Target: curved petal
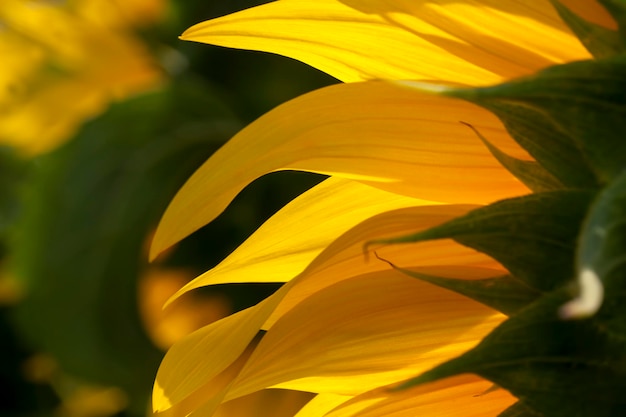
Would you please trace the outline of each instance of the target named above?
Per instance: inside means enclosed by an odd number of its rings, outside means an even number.
[[[583,18],[591,22],[616,31],[618,27],[616,22],[603,6],[596,0],[588,0],[584,1],[576,0],[558,0],[571,10]]]
[[[273,2],[195,25],[186,31],[181,38],[222,46],[271,52],[297,59],[321,70],[345,82],[379,79],[420,79],[458,82],[469,85],[485,85],[527,74],[553,64],[586,58],[590,56],[560,19],[548,1],[538,0],[531,2],[492,0],[453,2],[448,1],[378,0],[290,0]]]
[[[357,180],[384,190],[421,199],[443,202],[481,204],[526,193],[527,189],[496,161],[471,129],[458,122],[465,121],[480,131],[496,146],[508,154],[522,158],[529,158],[508,135],[499,120],[487,111],[464,101],[451,99],[384,82],[368,82],[332,86],[304,95],[278,107],[244,129],[213,155],[187,182],[172,201],[161,221],[152,243],[151,256],[155,255],[211,221],[221,213],[239,191],[256,178],[269,172],[290,169],[309,171]]]
[[[213,417],[236,417],[257,416],[264,410],[271,410],[271,417],[292,417],[310,400],[313,395],[309,393],[289,390],[268,389],[260,391],[244,397],[222,404],[216,411]]]
[[[238,361],[264,322],[287,292],[289,287],[285,286],[276,293],[255,306],[221,319],[190,334],[175,344],[169,349],[158,370],[153,389],[152,403],[154,412],[175,411],[180,408],[187,409],[187,403],[192,403],[192,410],[204,402],[213,408],[217,407],[228,386],[244,361]]]
[[[385,385],[402,381],[425,371],[470,349],[504,319],[503,315],[465,297],[411,278],[391,269],[353,278],[328,287],[303,300],[274,324],[264,336],[233,384],[226,398],[234,398],[269,387],[354,395]]]
[[[445,379],[411,389],[392,393],[387,390],[382,389],[360,395],[340,406],[328,414],[324,414],[325,417],[412,417],[416,416],[433,417],[474,417],[495,416],[514,403],[516,399],[506,391],[502,389],[492,390],[493,385],[480,377],[468,374],[465,374]],[[314,414],[310,417],[322,417]]]
[[[356,276],[390,269],[389,265],[381,261],[367,259],[363,253],[363,244],[371,240],[408,233],[436,225],[467,212],[472,206],[441,205],[414,207],[387,212],[369,219],[347,232],[330,245],[297,277],[287,283],[271,296],[255,306],[216,322],[191,334],[175,344],[167,353],[158,372],[153,393],[153,407],[159,411],[166,411],[195,393],[226,368],[242,354],[261,328],[269,328],[302,301],[327,287]],[[489,266],[496,267],[495,262],[484,255],[461,246],[449,240],[421,244],[395,245],[379,248],[379,252],[387,259],[395,260],[401,265],[450,265]]]
[[[355,397],[351,396],[346,396],[335,394],[318,394],[301,409],[294,417],[320,417],[324,416],[329,412],[344,403],[345,403]]]
[[[263,282],[286,282],[301,273],[313,259],[334,240],[349,229],[362,221],[379,213],[403,207],[422,205],[432,205],[437,204],[387,192],[357,182],[331,177],[299,196],[274,215],[223,261],[214,268],[198,277],[183,287],[174,295],[173,299],[191,290],[199,287],[224,283]]]

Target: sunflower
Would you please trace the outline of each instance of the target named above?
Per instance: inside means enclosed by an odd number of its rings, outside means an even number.
[[[29,155],[48,151],[73,135],[83,121],[100,113],[112,102],[155,87],[163,81],[162,72],[143,44],[132,32],[139,25],[151,23],[160,17],[165,3],[160,0],[113,1],[85,0],[64,3],[33,0],[5,0],[0,6],[0,47],[6,64],[0,71],[0,83],[2,90],[0,97],[0,143],[18,148]]]
[[[614,298],[602,304],[603,277],[624,272],[618,268],[599,268],[621,243],[607,247],[605,238],[620,230],[619,211],[606,208],[623,205],[621,173],[626,164],[616,140],[624,121],[623,41],[613,18],[595,2],[437,1],[282,0],[195,25],[181,38],[217,45],[274,52],[305,62],[345,82],[303,95],[274,109],[237,134],[190,178],[169,206],[153,241],[152,257],[215,218],[246,185],[261,175],[278,170],[304,170],[330,177],[285,206],[219,265],[182,288],[175,297],[197,287],[222,283],[277,282],[286,283],[266,300],[188,335],[169,350],[156,377],[153,408],[164,415],[212,415],[220,405],[271,387],[318,394],[296,416],[496,415],[507,408],[503,415],[612,415],[621,405],[618,393],[626,379],[606,364],[622,363],[621,345],[602,339],[607,328],[620,334]],[[589,376],[606,381],[582,394],[576,388]],[[582,321],[558,319],[558,310],[565,319],[594,316]],[[624,10],[607,0],[616,16]],[[574,382],[558,385],[567,373]],[[588,404],[601,395],[601,406]]]

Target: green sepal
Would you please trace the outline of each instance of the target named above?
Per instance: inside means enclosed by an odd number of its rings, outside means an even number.
[[[466,123],[460,122],[471,128],[486,146],[490,152],[498,161],[503,166],[530,189],[535,192],[539,192],[563,189],[563,184],[535,161],[526,161],[515,158],[501,151],[491,143],[478,131],[472,126]]]
[[[544,415],[533,410],[528,407],[527,405],[520,401],[519,401],[508,408],[498,415],[498,417],[545,417]]]
[[[618,283],[625,277],[626,269],[626,172],[624,172],[598,194],[591,206],[588,217],[581,232],[580,245],[577,259],[579,266],[588,266],[609,283]]]
[[[623,138],[626,124],[626,54],[608,59],[593,61],[584,61],[551,67],[535,75],[496,86],[483,88],[449,90],[446,94],[454,97],[461,98],[482,106],[496,114],[502,121],[514,139],[525,149],[547,170],[566,186],[578,188],[596,187],[609,181],[626,168],[626,142]]]
[[[544,297],[540,300],[504,322],[470,351],[404,383],[395,389],[399,390],[463,373],[475,373],[510,391],[530,409],[546,416],[591,417],[613,417],[622,414],[626,406],[626,339],[613,337],[606,332],[601,322],[592,319],[565,321],[558,317],[558,308],[568,300],[569,294],[564,289]]]
[[[512,275],[530,287],[539,291],[549,291],[569,282],[574,274],[573,262],[578,234],[584,217],[594,195],[591,191],[565,190],[534,194],[513,199],[505,200],[472,211],[466,215],[422,232],[392,239],[374,241],[369,243],[395,244],[451,238],[462,244],[489,255],[504,265]]]
[[[418,271],[399,267],[387,260],[378,258],[388,263],[393,268],[400,272],[412,277],[452,291],[465,296],[485,305],[490,307],[507,315],[512,315],[538,299],[541,293],[529,287],[519,280],[510,276],[506,276],[491,278],[474,280],[447,278],[436,276]]]
[[[618,24],[622,39],[626,41],[626,0],[599,0],[600,3],[606,8],[616,21]]]
[[[577,255],[577,264],[579,271],[586,269],[592,271],[604,285],[605,303],[600,315],[605,319],[610,331],[618,332],[619,337],[626,338],[626,320],[615,318],[626,298],[626,172],[624,172],[600,192],[592,204],[587,218],[581,230],[579,249]]]
[[[561,17],[570,28],[574,32],[581,42],[592,55],[597,58],[604,58],[616,55],[626,51],[626,47],[619,33],[601,26],[597,25],[586,20],[582,17],[574,13],[557,0],[552,0],[552,3]]]

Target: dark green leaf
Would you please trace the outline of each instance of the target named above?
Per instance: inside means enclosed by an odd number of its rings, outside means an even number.
[[[58,150],[39,159],[24,204],[25,210],[16,229],[14,253],[17,276],[24,280],[28,296],[17,306],[16,323],[36,348],[52,354],[65,371],[90,382],[121,387],[128,392],[136,412],[144,416],[147,398],[162,353],[153,346],[145,334],[137,309],[137,279],[147,266],[145,244],[166,205],[183,182],[234,130],[232,116],[221,107],[204,85],[193,83],[189,85],[175,85],[164,91],[144,96],[113,106],[108,113],[86,125],[75,140]]]
[[[552,191],[498,202],[486,207],[475,210],[466,215],[434,228],[416,234],[374,243],[391,243],[414,242],[450,238],[489,255],[504,265],[514,277],[539,291],[547,291],[557,288],[570,281],[574,273],[573,262],[577,238],[584,217],[594,193],[583,191]]]
[[[582,228],[577,261],[579,272],[588,271],[603,283],[606,301],[600,315],[610,330],[615,332],[621,337],[626,339],[626,321],[618,314],[626,298],[626,171],[603,189],[591,206],[588,217]]]
[[[439,366],[404,384],[400,389],[462,373],[475,373],[508,390],[531,409],[546,416],[591,417],[613,417],[622,414],[626,406],[626,340],[611,337],[594,319],[565,321],[558,317],[558,309],[569,297],[566,291],[558,291],[542,299],[500,325],[475,348],[463,355]]]
[[[552,3],[557,10],[559,14],[580,40],[581,42],[594,57],[599,58],[605,58],[625,52],[626,48],[623,41],[618,32],[600,26],[587,21],[582,17],[572,12],[558,0],[552,0]]]
[[[485,279],[473,280],[446,278],[424,273],[417,270],[401,268],[384,259],[380,258],[398,271],[420,280],[425,281],[460,294],[493,308],[505,314],[510,315],[515,313],[538,299],[541,293],[529,287],[522,282],[512,277],[507,276]]]
[[[494,157],[511,173],[528,187],[535,192],[539,192],[555,190],[564,188],[563,184],[541,166],[541,165],[534,161],[526,161],[517,159],[506,154],[493,145],[479,132],[472,126],[466,123],[465,124],[472,129],[486,146]]]
[[[542,414],[540,414],[531,409],[521,401],[517,402],[498,415],[498,417],[546,417]]]
[[[623,137],[626,127],[626,55],[620,55],[610,59],[578,62],[552,67],[533,76],[492,87],[473,89],[453,90],[447,94],[471,101],[492,111],[501,119],[513,137],[547,170],[568,187],[590,187],[608,182],[626,168],[626,142]]]
[[[626,0],[598,0],[609,12],[617,22],[619,27],[620,32],[623,40],[626,40]]]

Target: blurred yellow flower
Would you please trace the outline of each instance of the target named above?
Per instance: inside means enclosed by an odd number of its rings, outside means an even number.
[[[224,297],[216,296],[190,297],[166,310],[162,308],[163,304],[182,286],[186,284],[193,276],[189,271],[177,269],[154,268],[143,274],[139,279],[138,302],[139,309],[146,331],[156,346],[164,350],[187,334],[192,332],[205,325],[227,316],[231,311],[230,302]]]
[[[476,86],[500,83],[557,64],[591,58],[548,1],[521,2],[498,0],[465,1],[355,0],[282,0],[198,24],[183,34],[182,38],[224,46],[273,52],[298,59],[346,82],[304,95],[275,109],[245,128],[203,165],[184,186],[169,207],[153,240],[152,257],[217,217],[241,189],[261,175],[278,170],[302,170],[325,174],[331,177],[288,204],[219,265],[182,288],[176,296],[201,286],[239,282],[285,282],[277,292],[262,302],[188,335],[169,350],[156,377],[153,408],[164,415],[211,415],[222,404],[268,388],[292,389],[319,394],[297,416],[469,416],[496,415],[516,400],[503,390],[488,392],[491,384],[476,377],[462,376],[394,394],[387,388],[470,349],[504,319],[502,315],[469,299],[410,278],[363,254],[363,245],[369,241],[410,234],[442,223],[492,201],[528,193],[528,189],[501,166],[464,122],[473,126],[505,153],[524,160],[532,159],[510,137],[497,117],[472,104],[437,95],[447,85]],[[448,240],[379,248],[378,255],[402,266],[445,277],[475,279],[505,275],[505,269],[491,258]],[[596,3],[575,10],[606,26],[615,25]],[[265,331],[258,345],[245,353],[260,329]],[[410,88],[399,80],[412,80]]]
[[[15,146],[30,154],[49,150],[72,135],[83,121],[98,114],[111,102],[156,86],[163,80],[161,71],[142,43],[132,32],[133,26],[147,23],[146,19],[158,19],[164,6],[164,0],[137,0],[129,1],[75,0],[61,3],[41,0],[6,0],[0,3],[0,50],[4,64],[0,72],[0,144]]]

